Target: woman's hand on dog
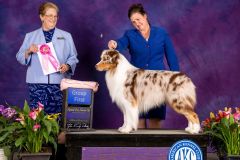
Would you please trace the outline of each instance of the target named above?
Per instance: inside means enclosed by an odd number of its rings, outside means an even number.
[[[116,49],[117,47],[117,42],[113,40],[110,40],[108,43],[108,48],[111,49]]]

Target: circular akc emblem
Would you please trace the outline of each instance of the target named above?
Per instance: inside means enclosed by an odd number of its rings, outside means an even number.
[[[203,160],[202,152],[198,145],[192,141],[188,140],[183,140],[176,142],[170,149],[168,156],[168,160]]]

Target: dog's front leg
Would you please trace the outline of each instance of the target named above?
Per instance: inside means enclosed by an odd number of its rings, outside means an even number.
[[[138,122],[138,107],[134,107],[128,104],[129,105],[125,105],[124,108],[125,111],[123,112],[124,118],[124,122],[123,126],[119,128],[119,131],[123,133],[128,133],[132,131],[133,130],[137,130]]]
[[[123,131],[126,126],[127,122],[126,115],[126,111],[124,107],[121,107],[121,110],[123,114],[123,125],[117,129],[121,132],[122,132],[122,129]]]
[[[136,107],[132,107],[131,105],[130,111],[131,109],[130,114],[131,112],[130,118],[131,118],[130,122],[131,122],[132,129],[136,131],[138,127],[139,117],[139,111],[137,105]]]

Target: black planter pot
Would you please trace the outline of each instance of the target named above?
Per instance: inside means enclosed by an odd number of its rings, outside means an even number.
[[[228,155],[230,156],[226,156],[226,160],[240,160],[240,155]]]
[[[13,160],[49,160],[52,154],[52,152],[51,148],[45,147],[44,146],[44,150],[45,151],[36,153],[22,152],[15,152],[13,156]]]
[[[20,153],[20,157],[22,157],[19,159],[24,160],[49,160],[51,155],[53,154],[51,153]]]
[[[240,155],[227,155],[229,156],[224,156],[219,158],[219,160],[240,160]]]

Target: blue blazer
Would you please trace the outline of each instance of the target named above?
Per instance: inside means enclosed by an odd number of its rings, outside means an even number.
[[[44,75],[41,66],[39,59],[37,54],[34,53],[29,56],[28,59],[25,59],[25,54],[26,50],[30,47],[31,44],[35,44],[37,45],[46,43],[44,35],[42,28],[40,28],[32,32],[28,33],[27,33],[24,39],[23,43],[18,52],[16,55],[17,61],[21,63],[22,64],[27,66],[27,70],[26,81],[27,83],[56,84],[60,84],[61,80],[64,78],[70,78],[74,73],[76,66],[78,62],[77,56],[77,52],[72,38],[71,34],[65,31],[55,28],[54,35],[53,33],[52,41],[56,54],[57,57],[61,65],[62,64],[69,64],[71,67],[72,72],[70,74],[70,72],[62,74],[58,72],[47,75]]]
[[[167,32],[163,29],[159,27],[155,27],[151,26],[150,35],[148,41],[145,40],[138,30],[134,29],[127,30],[123,36],[123,37],[117,40],[117,48],[115,48],[121,52],[129,48],[129,52],[131,56],[131,63],[135,66],[142,69],[157,70],[165,70],[164,61],[164,57],[165,55],[170,70],[177,71],[179,70],[179,65],[177,57],[171,40]]]

